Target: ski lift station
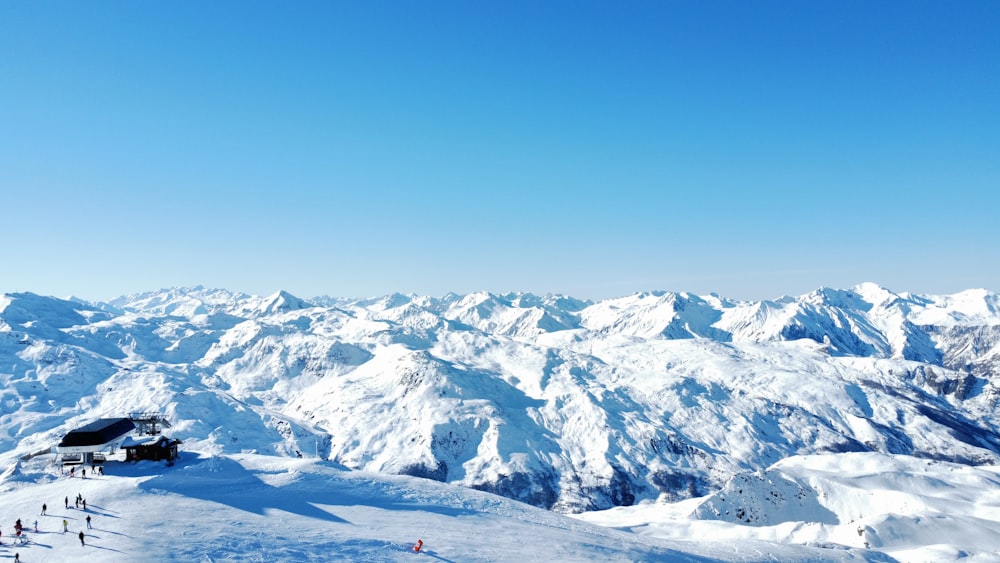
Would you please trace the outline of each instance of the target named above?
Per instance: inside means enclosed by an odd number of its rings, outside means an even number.
[[[157,413],[136,413],[126,418],[108,418],[100,419],[68,432],[55,448],[56,453],[60,455],[64,464],[77,464],[90,465],[105,461],[105,454],[114,454],[119,447],[127,451],[126,459],[132,461],[147,459],[171,461],[177,457],[179,440],[159,436],[161,427],[170,427],[169,421]]]
[[[95,454],[99,454],[98,459],[103,461],[103,453],[108,452],[112,453],[137,426],[128,418],[111,418],[109,419],[100,419],[69,432],[56,447],[56,452],[61,455],[64,463],[81,463],[85,465],[92,465],[95,461]]]

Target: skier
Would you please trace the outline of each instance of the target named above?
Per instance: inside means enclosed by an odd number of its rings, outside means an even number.
[[[20,561],[19,557],[19,553],[15,553],[14,563],[19,563]]]
[[[33,524],[34,524],[34,532],[37,533],[38,533],[38,522],[36,519]]]
[[[46,514],[47,509],[47,505],[43,503],[41,515],[45,516]]]
[[[85,546],[84,538],[85,536],[83,531],[81,530],[78,535],[79,538],[81,542],[81,546]]]
[[[863,542],[865,549],[870,549],[871,545],[870,528],[866,526],[863,527],[859,525],[858,530],[857,528],[858,535],[862,537]]]
[[[83,510],[86,511],[87,509],[86,505],[86,501],[84,498],[82,501]]]
[[[86,519],[87,527],[88,529],[92,529],[91,522],[91,517],[89,514]]]
[[[417,543],[413,546],[414,551],[419,553],[422,548],[423,544],[422,539],[418,539]]]
[[[65,508],[68,509],[68,497],[69,496],[65,497]]]
[[[65,519],[62,521],[63,527],[63,533],[69,532],[68,531],[68,523]]]

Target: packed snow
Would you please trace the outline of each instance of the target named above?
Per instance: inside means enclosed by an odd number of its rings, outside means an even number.
[[[317,458],[289,458],[248,453],[219,456],[187,451],[172,465],[153,461],[124,462],[119,454],[103,464],[103,475],[82,474],[78,465],[72,478],[51,453],[16,463],[2,476],[3,532],[0,556],[27,562],[67,562],[96,557],[103,561],[414,561],[413,557],[439,561],[722,561],[960,561],[979,562],[1000,561],[1000,468],[966,466],[908,457],[876,454],[838,454],[789,458],[760,474],[740,475],[712,496],[673,503],[656,502],[566,516],[486,493],[419,478],[354,471]],[[16,518],[24,525],[26,542],[20,545],[13,537]],[[421,553],[412,549],[421,540]]]

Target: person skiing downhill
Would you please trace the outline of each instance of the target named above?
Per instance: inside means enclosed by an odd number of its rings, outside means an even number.
[[[47,509],[47,505],[43,503],[42,508],[41,515],[45,516],[46,514]]]
[[[85,536],[83,531],[81,530],[78,535],[79,538],[81,543],[81,546],[85,546],[84,538]]]

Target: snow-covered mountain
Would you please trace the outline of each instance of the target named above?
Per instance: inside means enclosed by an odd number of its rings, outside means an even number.
[[[787,457],[766,470],[736,475],[720,490],[704,497],[672,503],[653,503],[578,514],[577,519],[633,533],[640,538],[673,541],[674,549],[701,553],[721,561],[848,561],[859,557],[866,561],[919,563],[953,561],[994,563],[1000,560],[1000,466],[970,466],[906,456],[861,452]],[[791,545],[803,549],[797,553],[786,551]],[[773,542],[770,546],[758,544],[761,540]]]
[[[95,418],[121,416],[134,411],[163,411],[187,447],[222,455],[244,452],[321,458],[365,471],[418,476],[486,491],[563,512],[600,509],[657,499],[674,501],[718,492],[736,475],[764,470],[789,456],[849,452],[900,454],[970,465],[997,464],[1000,457],[997,404],[1000,399],[1000,296],[982,289],[944,296],[898,294],[871,283],[845,290],[821,289],[806,295],[757,303],[683,293],[643,293],[594,303],[561,296],[478,293],[437,298],[397,294],[372,299],[317,298],[305,300],[281,291],[266,298],[204,287],[166,289],[93,304],[23,293],[0,296],[0,449],[7,460],[48,447],[70,429]]]

